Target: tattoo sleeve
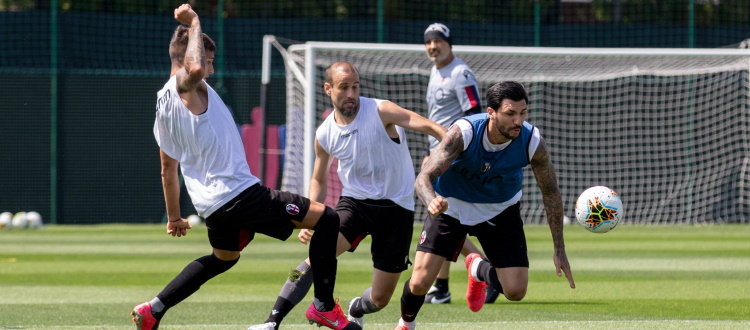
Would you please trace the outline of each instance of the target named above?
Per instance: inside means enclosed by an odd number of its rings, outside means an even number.
[[[555,251],[564,250],[563,223],[563,208],[561,194],[559,189],[555,170],[552,164],[546,144],[542,139],[533,158],[531,163],[534,174],[543,197],[543,201],[553,241]]]
[[[184,66],[187,70],[187,76],[178,84],[179,92],[184,92],[193,90],[197,87],[204,77],[204,72],[206,65],[206,57],[203,42],[203,35],[201,26],[199,21],[196,19],[191,25],[188,33],[189,39],[184,59]]]
[[[427,159],[415,182],[415,190],[417,195],[426,207],[436,196],[432,183],[441,175],[444,173],[463,150],[463,138],[459,126],[453,126],[445,135],[443,139]]]

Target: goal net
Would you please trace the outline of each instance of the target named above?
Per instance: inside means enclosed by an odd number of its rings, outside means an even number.
[[[736,49],[595,49],[453,46],[454,53],[472,68],[480,85],[483,108],[486,88],[493,83],[505,80],[516,80],[526,85],[530,100],[528,121],[539,128],[550,149],[563,199],[565,215],[574,220],[574,203],[580,193],[590,186],[601,185],[611,187],[621,195],[624,207],[623,223],[674,224],[726,223],[747,223],[750,219],[749,186],[748,119],[750,52]],[[330,99],[323,93],[324,71],[334,61],[349,61],[356,65],[360,73],[361,95],[389,100],[426,116],[425,96],[431,65],[422,45],[309,42],[280,49],[285,59],[287,91],[287,140],[282,189],[306,195],[314,157],[313,145],[314,129],[323,121],[323,113],[331,107]],[[523,221],[528,224],[547,223],[541,193],[530,168],[525,168],[522,204]],[[428,147],[425,135],[409,132],[407,136],[416,172]],[[328,204],[334,204],[341,190],[335,172],[331,172],[328,188]],[[424,220],[424,209],[417,199],[417,220]]]

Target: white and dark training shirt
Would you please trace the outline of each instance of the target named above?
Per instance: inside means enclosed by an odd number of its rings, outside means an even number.
[[[338,125],[333,117],[338,113],[334,110],[316,130],[316,138],[321,147],[330,155],[338,159],[338,175],[343,187],[341,195],[359,199],[388,199],[408,210],[415,211],[414,192],[415,174],[403,127],[395,126],[399,136],[398,143],[389,137],[379,114],[378,107],[384,100],[360,97],[360,108],[354,120],[346,125]]]
[[[428,118],[446,128],[454,122],[455,120],[464,116],[464,112],[474,107],[481,106],[480,103],[478,84],[472,70],[459,57],[455,57],[452,61],[444,67],[439,69],[435,66],[432,67],[428,86],[426,99],[428,106]],[[439,141],[433,137],[429,135],[430,150],[432,150],[437,146]]]
[[[208,98],[208,106],[205,112],[195,116],[183,103],[177,91],[176,76],[172,76],[157,95],[156,117],[153,130],[158,145],[168,156],[179,161],[187,190],[199,216],[206,218],[223,205],[260,180],[252,174],[248,165],[242,141],[231,113],[216,92],[206,83]]]

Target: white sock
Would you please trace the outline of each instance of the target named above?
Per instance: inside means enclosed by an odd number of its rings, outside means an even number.
[[[399,325],[401,325],[407,327],[407,328],[412,330],[416,329],[416,321],[412,322],[408,322],[404,321],[401,317],[401,319],[399,319]]]
[[[470,271],[472,276],[476,281],[480,281],[480,282],[482,281],[478,278],[477,273],[479,265],[482,260],[481,258],[475,258],[472,262]]]
[[[158,297],[155,297],[154,299],[150,301],[151,309],[152,313],[153,312],[159,313],[160,312],[164,309],[165,305],[160,301]]]

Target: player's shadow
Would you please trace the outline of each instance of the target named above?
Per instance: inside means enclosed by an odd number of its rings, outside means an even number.
[[[504,303],[516,305],[602,305],[602,303],[590,302],[582,302],[560,301],[550,301],[528,302],[522,301],[520,302],[513,302],[509,301]],[[494,304],[485,304],[485,306],[492,305]]]

